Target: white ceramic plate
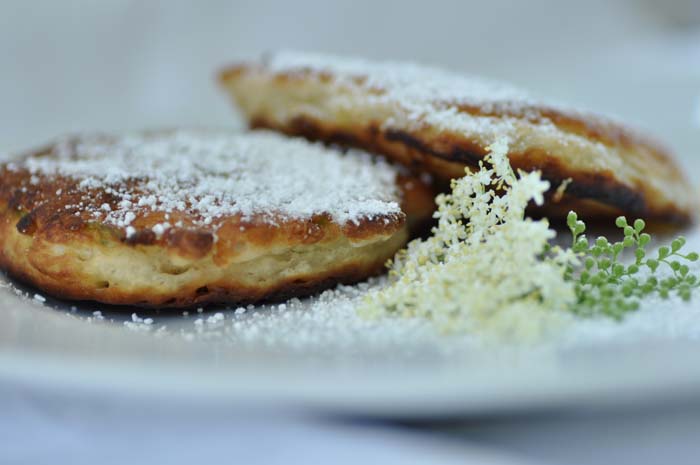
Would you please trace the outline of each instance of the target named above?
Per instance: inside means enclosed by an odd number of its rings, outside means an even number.
[[[231,402],[259,402],[311,407],[336,412],[394,418],[430,418],[527,409],[642,401],[693,395],[700,391],[700,342],[644,339],[632,342],[592,344],[543,350],[524,348],[516,350],[476,349],[455,354],[429,353],[425,357],[397,354],[400,346],[362,350],[334,347],[335,354],[306,354],[302,351],[280,352],[249,344],[237,345],[230,336],[206,337],[210,329],[189,341],[178,333],[181,328],[194,328],[193,318],[154,316],[156,326],[167,324],[170,335],[128,330],[122,322],[88,321],[89,317],[71,314],[15,295],[11,288],[4,288],[0,298],[0,377],[46,389],[68,389],[80,392],[115,392],[138,395],[179,396]],[[223,325],[231,325],[233,316],[229,312]],[[403,348],[410,348],[414,341],[406,340]]]
[[[611,323],[592,328],[590,344],[564,345],[549,349],[501,351],[494,348],[442,351],[440,342],[418,327],[391,333],[391,341],[381,347],[382,332],[369,325],[346,333],[335,342],[331,329],[316,350],[269,351],[265,344],[239,343],[228,335],[208,338],[209,330],[189,342],[179,331],[193,332],[194,318],[155,316],[155,326],[166,325],[170,335],[130,331],[122,322],[93,322],[68,314],[66,305],[49,301],[58,309],[16,296],[10,287],[0,288],[0,378],[41,388],[190,397],[227,401],[292,404],[356,414],[395,417],[438,417],[547,407],[593,405],[692,396],[700,392],[700,343],[693,340],[695,326],[700,328],[700,310],[692,305],[646,309],[656,316],[630,319],[622,332]],[[49,134],[100,127],[112,130],[188,123],[228,125],[232,118],[228,106],[211,88],[209,70],[249,51],[249,44],[236,35],[213,39],[205,34],[168,34],[161,23],[144,22],[141,8],[126,14],[82,6],[80,29],[71,21],[56,21],[64,6],[42,19],[40,28],[57,43],[48,49],[44,40],[7,40],[6,68],[9,78],[0,112],[4,117],[3,148],[18,148],[44,141]],[[603,46],[594,54],[569,50],[564,54],[524,52],[494,59],[488,47],[473,69],[505,70],[502,76],[524,68],[511,65],[509,58],[527,57],[528,72],[512,74],[542,91],[604,111],[612,111],[635,123],[642,123],[678,151],[690,173],[700,172],[698,123],[690,121],[700,96],[697,42],[675,43],[675,36],[665,41],[621,47]],[[227,27],[213,29],[209,21],[201,21],[207,31],[234,33],[264,26],[244,15],[221,15]],[[135,32],[100,44],[99,53],[75,31],[97,37],[106,26]],[[461,40],[448,53],[458,70],[469,62]],[[346,49],[347,41],[343,28],[323,41],[326,48]],[[7,38],[25,37],[30,23],[11,22],[5,30]],[[25,63],[45,63],[51,53],[52,73],[30,72]],[[396,56],[403,56],[414,47],[397,40]],[[561,66],[567,57],[575,57],[577,67]],[[190,14],[182,14],[182,27],[191,28]],[[306,330],[328,331],[322,324],[306,326]],[[293,324],[288,333],[302,341]],[[288,38],[281,29],[277,46]],[[229,22],[237,18],[246,23],[237,27]],[[120,56],[125,60],[105,60],[104,56]],[[222,324],[233,325],[230,313]],[[226,50],[210,46],[222,42]],[[98,307],[87,307],[87,317]],[[171,41],[181,37],[183,47]]]

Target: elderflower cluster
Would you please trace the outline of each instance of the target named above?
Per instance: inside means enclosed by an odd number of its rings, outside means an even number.
[[[477,171],[452,182],[452,193],[438,196],[437,225],[428,239],[412,241],[405,250],[400,251],[390,265],[390,281],[387,286],[368,295],[360,310],[364,316],[375,317],[390,314],[431,319],[444,331],[488,334],[516,338],[537,337],[545,327],[544,321],[559,321],[567,312],[558,312],[576,303],[575,285],[567,278],[567,270],[579,263],[573,251],[548,246],[556,234],[546,219],[534,220],[525,217],[526,206],[531,202],[541,205],[550,185],[536,172],[514,174],[507,157],[508,147],[506,141],[500,140],[489,147],[490,153]]]

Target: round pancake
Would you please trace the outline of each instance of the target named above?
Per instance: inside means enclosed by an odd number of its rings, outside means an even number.
[[[407,242],[410,226],[432,216],[434,195],[421,181],[401,175],[396,168],[359,151],[342,152],[303,140],[263,131],[244,133],[176,131],[119,136],[95,135],[62,139],[51,146],[0,165],[0,265],[12,275],[58,297],[107,303],[159,307],[181,307],[214,302],[245,303],[305,294],[341,282],[354,282],[383,271],[385,261]]]
[[[311,54],[287,52],[271,55],[257,62],[244,63],[228,68],[220,74],[220,81],[246,116],[251,126],[269,128],[315,140],[340,143],[363,148],[445,180],[463,176],[465,166],[476,166],[486,153],[486,148],[497,139],[504,137],[509,141],[511,163],[516,170],[541,170],[544,178],[552,182],[553,187],[543,213],[551,217],[563,217],[572,209],[588,219],[626,215],[669,224],[684,224],[692,221],[696,210],[695,193],[667,151],[652,140],[605,118],[539,102],[523,92],[507,85],[455,75],[441,70],[400,63],[379,63]],[[563,183],[567,187],[562,195],[554,193]]]

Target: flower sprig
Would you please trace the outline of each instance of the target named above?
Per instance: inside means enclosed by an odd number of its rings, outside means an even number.
[[[539,172],[514,172],[507,158],[508,146],[504,140],[490,145],[490,153],[476,171],[467,171],[465,176],[452,182],[452,192],[436,197],[438,208],[434,215],[437,221],[430,237],[414,241],[396,255],[390,266],[388,285],[368,295],[358,311],[367,318],[388,315],[427,318],[445,332],[468,332],[477,334],[505,336],[509,339],[530,339],[544,330],[543,320],[559,320],[563,310],[576,302],[573,282],[564,278],[567,267],[578,263],[578,259],[572,252],[548,245],[556,235],[545,218],[534,220],[526,217],[527,206],[531,203],[542,205],[550,183],[542,179]]]
[[[444,331],[503,336],[510,340],[535,337],[564,321],[570,321],[572,314],[583,317],[606,316],[619,320],[639,307],[642,299],[653,294],[666,298],[673,295],[689,301],[695,288],[700,287],[700,281],[687,264],[698,260],[698,253],[684,253],[685,239],[681,236],[651,255],[646,249],[653,242],[642,219],[629,224],[623,216],[616,219],[616,226],[622,230],[623,239],[617,243],[600,236],[590,243],[585,234],[586,226],[574,212],[569,213],[567,222],[572,235],[572,244],[569,248],[550,244],[557,234],[546,219],[527,218],[527,207],[532,204],[542,205],[550,184],[541,178],[541,172],[515,172],[509,164],[507,142],[502,140],[490,145],[488,154],[477,170],[467,170],[465,176],[452,182],[452,192],[437,196],[436,226],[430,237],[413,241],[391,261],[388,284],[368,294],[358,311],[368,317],[391,315],[430,319]]]
[[[576,212],[570,212],[566,221],[572,235],[572,249],[581,259],[584,269],[577,271],[571,265],[567,269],[566,278],[574,281],[577,303],[573,308],[574,313],[585,316],[603,314],[619,320],[626,314],[639,308],[640,300],[654,293],[665,299],[674,294],[686,301],[690,300],[693,289],[700,287],[700,281],[697,276],[691,273],[687,263],[699,260],[698,252],[682,253],[687,240],[681,236],[673,240],[669,246],[660,247],[653,258],[648,258],[646,249],[653,239],[644,230],[646,226],[643,220],[637,218],[631,226],[625,217],[619,216],[614,224],[625,234],[623,240],[612,243],[605,237],[599,237],[591,244],[585,235],[586,226],[577,216]],[[622,259],[626,251],[633,251],[635,260],[625,263]],[[646,277],[641,276],[643,270],[647,270]],[[667,277],[659,277],[665,270]]]

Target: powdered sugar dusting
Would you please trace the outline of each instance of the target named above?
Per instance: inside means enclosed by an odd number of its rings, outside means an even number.
[[[88,198],[83,205],[71,206],[90,210],[93,218],[125,229],[128,235],[136,232],[132,224],[141,212],[148,211],[165,212],[165,221],[154,226],[153,231],[158,237],[171,226],[168,214],[175,212],[190,215],[198,226],[207,226],[224,217],[240,215],[244,221],[254,216],[273,223],[281,218],[302,219],[318,214],[327,214],[340,224],[400,213],[396,183],[396,170],[385,162],[375,160],[364,152],[352,151],[345,153],[305,141],[262,131],[244,133],[193,131],[177,131],[116,137],[98,135],[59,140],[49,156],[30,157],[23,161],[9,165],[9,169],[27,168],[33,177],[59,175],[79,180],[78,188],[87,191],[97,188],[110,196],[115,202],[92,205]]]
[[[356,58],[343,58],[320,54],[296,52],[281,52],[271,56],[266,65],[274,72],[281,72],[297,69],[304,69],[332,73],[336,79],[348,82],[354,79],[361,79],[365,87],[384,90],[392,96],[403,101],[431,103],[436,101],[470,103],[481,106],[489,106],[497,102],[509,103],[515,105],[535,104],[535,99],[526,92],[508,84],[476,77],[459,75],[441,69],[409,63],[395,62],[377,62]]]
[[[483,149],[500,139],[507,139],[513,153],[524,153],[534,149],[541,150],[579,169],[613,171],[620,182],[633,186],[648,184],[650,189],[663,193],[672,189],[665,176],[647,177],[639,165],[629,161],[625,151],[620,151],[621,140],[628,138],[635,145],[641,145],[639,160],[648,160],[660,167],[663,162],[647,153],[646,145],[656,147],[660,153],[666,153],[664,149],[646,135],[629,129],[615,118],[604,117],[569,105],[542,99],[508,84],[471,76],[464,76],[436,68],[398,62],[373,62],[369,60],[298,52],[279,52],[264,59],[257,65],[249,66],[252,81],[263,80],[276,92],[290,92],[283,86],[276,86],[275,76],[299,78],[295,89],[301,92],[295,105],[279,106],[274,117],[288,125],[295,114],[317,119],[334,118],[335,122],[353,129],[355,124],[378,125],[387,135],[395,131],[413,133],[424,142],[440,146],[442,135],[453,134]],[[682,182],[674,193],[669,194],[677,203],[686,198]],[[308,98],[305,93],[310,90],[319,93]],[[662,169],[674,169],[669,165]]]
[[[531,109],[540,103],[529,93],[508,84],[473,76],[464,76],[436,68],[401,62],[375,62],[354,58],[344,58],[318,54],[293,52],[281,52],[271,56],[266,65],[272,72],[292,72],[296,70],[309,70],[321,73],[330,73],[335,81],[350,87],[359,86],[370,91],[367,98],[402,107],[409,121],[426,121],[441,128],[459,130],[471,130],[475,132],[496,132],[502,135],[508,128],[508,117],[496,122],[489,118],[461,114],[456,105],[465,105],[475,107],[487,114],[497,111],[521,114],[533,119],[541,117]],[[506,127],[491,128],[495,124]]]

